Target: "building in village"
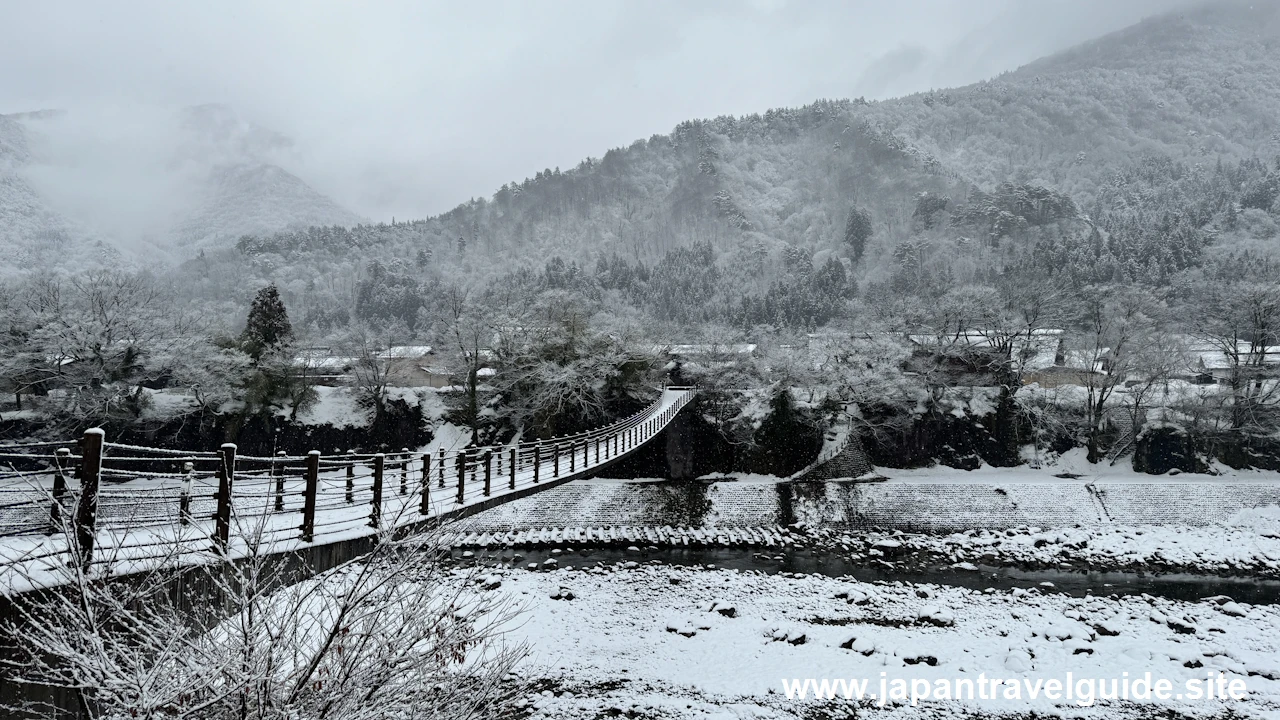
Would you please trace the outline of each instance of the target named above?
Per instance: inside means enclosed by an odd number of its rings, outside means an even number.
[[[1213,343],[1195,339],[1186,339],[1188,365],[1185,378],[1200,384],[1229,384],[1237,371],[1251,379],[1280,379],[1280,345],[1256,344],[1246,340],[1237,341],[1234,354],[1230,344]]]
[[[376,353],[371,359],[381,364],[386,374],[387,384],[394,387],[418,387],[445,388],[453,384],[450,371],[443,365],[431,346],[423,345],[400,345],[389,347]],[[306,374],[310,381],[318,385],[339,386],[353,384],[361,363],[369,360],[337,352],[328,347],[310,347],[301,349],[294,359],[294,365]]]
[[[1090,383],[1091,379],[1105,372],[1105,356],[1095,361],[1093,355],[1070,351],[1063,329],[1043,328],[1010,339],[1009,358],[1024,385],[1036,384],[1046,388],[1070,385],[1082,386]],[[1003,336],[979,330],[966,330],[961,332],[942,334],[912,334],[907,336],[912,346],[919,350],[943,353],[960,351],[969,352],[996,352],[1007,340]]]

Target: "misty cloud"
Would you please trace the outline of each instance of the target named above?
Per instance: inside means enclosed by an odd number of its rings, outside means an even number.
[[[549,167],[567,167],[694,117],[751,113],[826,97],[883,97],[980,79],[1177,4],[1172,0],[950,3],[942,0],[915,0],[891,5],[875,2],[599,2],[446,4],[309,2],[186,4],[141,0],[124,4],[11,4],[0,32],[0,113],[63,107],[71,112],[43,129],[42,166],[28,169],[29,181],[67,213],[105,223],[116,233],[150,233],[168,221],[160,216],[193,201],[184,195],[191,175],[210,164],[208,136],[160,127],[160,116],[213,102],[233,109],[236,127],[253,120],[269,150],[253,150],[358,214],[375,219],[418,217],[438,212]]]
[[[897,87],[906,86],[910,87],[913,82],[912,75],[918,73],[926,61],[928,55],[924,49],[913,46],[904,46],[883,55],[871,63],[862,74],[855,86],[858,90],[859,94],[876,98],[883,97]]]

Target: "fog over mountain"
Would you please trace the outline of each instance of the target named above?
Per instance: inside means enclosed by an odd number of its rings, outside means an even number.
[[[138,249],[181,248],[215,237],[303,224],[426,217],[544,167],[568,166],[691,118],[747,113],[829,97],[879,98],[976,81],[1173,6],[1169,0],[957,4],[920,0],[887,8],[876,3],[631,4],[627,3],[493,4],[477,7],[389,3],[357,8],[337,3],[231,4],[205,8],[143,2],[110,10],[95,5],[7,7],[0,53],[0,112],[12,113],[0,141],[25,147],[22,171],[5,182],[22,186],[24,227],[38,211],[40,228],[74,227],[73,236],[105,241],[129,255]],[[278,191],[274,212],[259,208],[223,228],[239,199],[263,196]],[[213,167],[239,167],[234,184]]]

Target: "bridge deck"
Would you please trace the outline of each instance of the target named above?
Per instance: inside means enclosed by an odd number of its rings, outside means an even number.
[[[233,474],[227,554],[239,558],[253,552],[280,553],[372,535],[382,529],[408,526],[431,520],[463,515],[589,475],[631,454],[658,435],[694,395],[690,388],[666,388],[653,404],[630,418],[593,431],[550,441],[460,451],[464,481],[459,494],[459,452],[385,454],[378,528],[373,527],[376,455],[321,457],[315,500],[315,522],[311,542],[303,540],[301,529],[307,482],[301,472],[307,458],[238,458]],[[94,559],[95,570],[123,575],[164,564],[206,562],[214,559],[220,456],[213,453],[181,453],[107,444],[97,505]],[[72,554],[67,528],[51,533],[55,471],[0,472],[0,593],[13,593],[57,583]],[[126,466],[142,463],[193,463],[188,473],[139,471]],[[63,519],[73,517],[79,489],[69,477],[71,487],[59,505]],[[184,482],[189,496],[188,524],[180,521]],[[0,446],[0,457],[18,457]],[[488,494],[485,490],[486,465],[490,479]],[[64,462],[80,459],[63,454]]]

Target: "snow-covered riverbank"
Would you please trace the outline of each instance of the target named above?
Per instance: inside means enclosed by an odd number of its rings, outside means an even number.
[[[1190,603],[1141,596],[1077,598],[1028,590],[1000,592],[900,583],[866,583],[814,575],[789,576],[640,564],[570,569],[567,555],[557,570],[497,570],[498,592],[509,594],[528,609],[512,636],[530,642],[534,652],[521,671],[534,684],[525,711],[536,718],[845,718],[854,702],[787,700],[782,678],[869,678],[874,692],[883,672],[887,679],[999,678],[1112,677],[1151,675],[1178,684],[1220,671],[1246,681],[1250,699],[1239,701],[1102,702],[1091,708],[1046,699],[926,701],[924,708],[897,707],[873,708],[864,717],[962,717],[1013,714],[1030,710],[1069,717],[1150,717],[1171,708],[1199,717],[1236,712],[1247,717],[1280,717],[1280,607],[1247,605],[1222,598]]]

